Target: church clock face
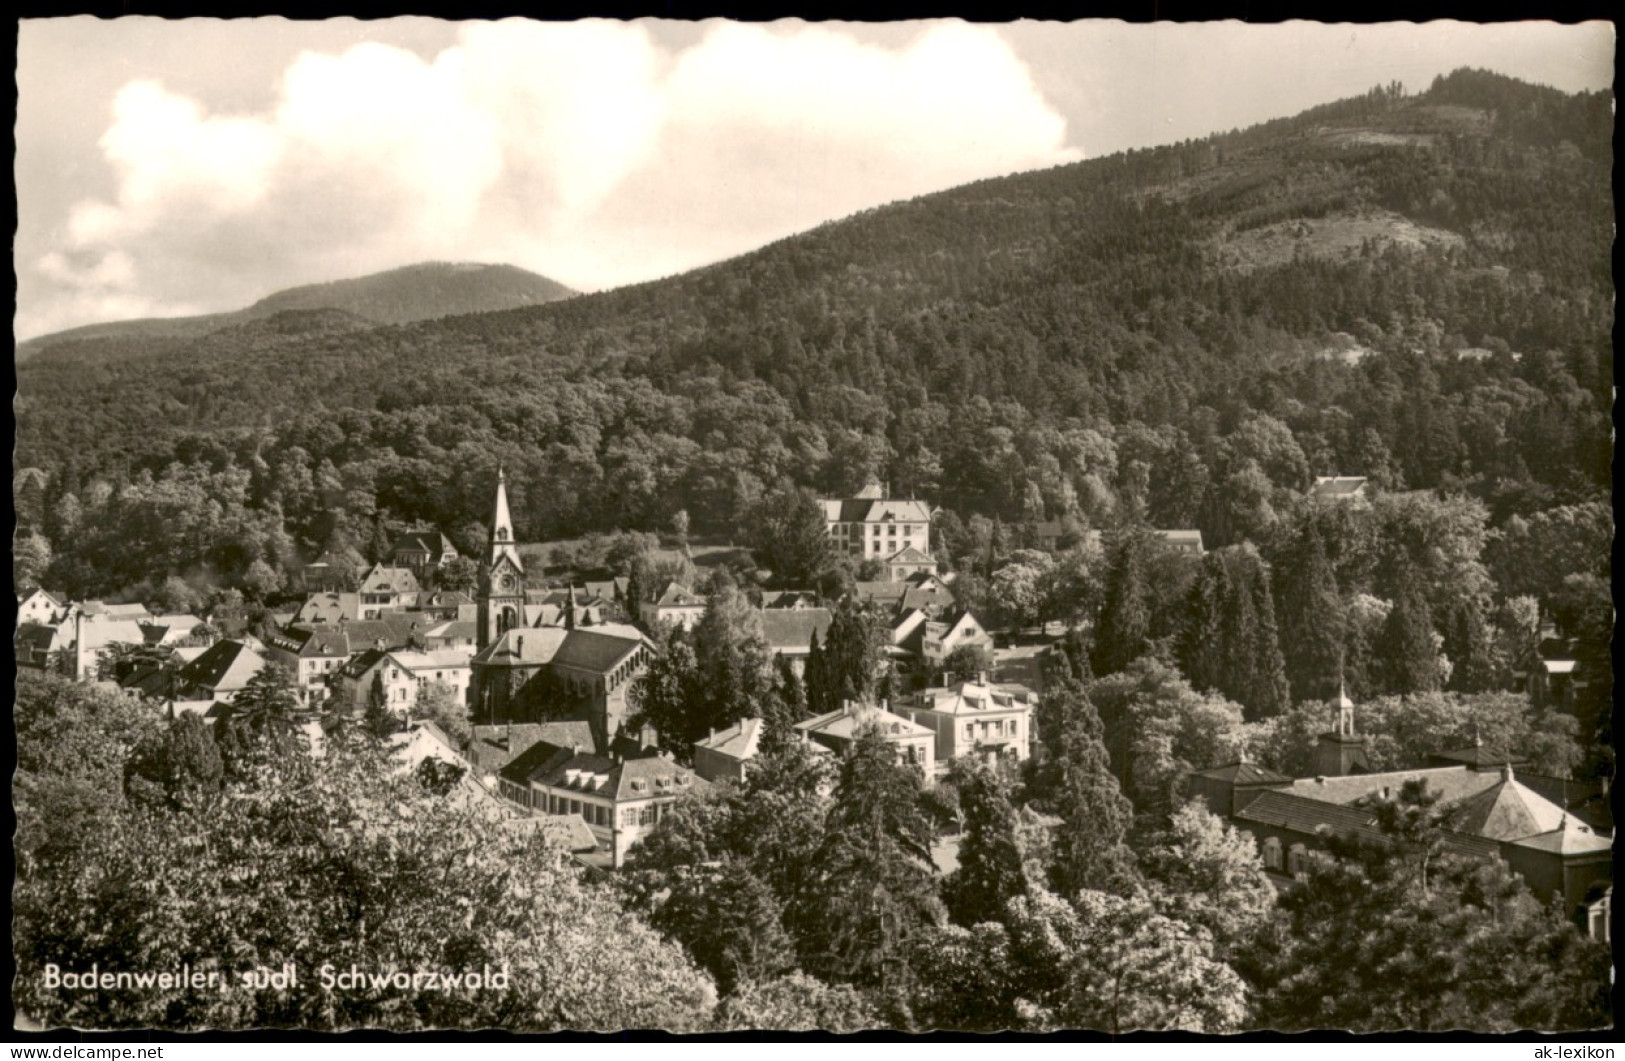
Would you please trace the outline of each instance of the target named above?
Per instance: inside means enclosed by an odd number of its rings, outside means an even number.
[[[512,572],[504,571],[497,576],[496,585],[499,590],[504,593],[512,593],[516,587],[516,580]]]

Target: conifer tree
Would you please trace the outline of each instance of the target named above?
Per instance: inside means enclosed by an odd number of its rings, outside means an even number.
[[[1433,625],[1429,607],[1416,578],[1407,576],[1397,579],[1399,591],[1393,607],[1385,621],[1376,645],[1376,664],[1387,693],[1397,695],[1437,691],[1442,685]]]
[[[1090,661],[1094,674],[1103,675],[1121,670],[1146,650],[1150,625],[1150,593],[1146,583],[1145,558],[1147,540],[1143,530],[1131,530],[1119,541],[1108,573],[1106,595],[1097,621]]]
[[[820,643],[818,632],[814,630],[811,636],[808,656],[803,673],[804,692],[807,711],[814,717],[828,713],[840,707],[838,692],[832,689],[835,681],[831,678],[827,654]]]
[[[1495,664],[1491,656],[1489,633],[1484,618],[1484,602],[1460,596],[1449,602],[1442,632],[1444,637],[1443,651],[1452,664],[1447,687],[1452,692],[1479,693],[1495,688]]]
[[[1277,605],[1276,614],[1282,628],[1291,633],[1279,643],[1291,695],[1295,701],[1331,700],[1343,683],[1344,646],[1346,638],[1344,608],[1334,569],[1327,555],[1317,521],[1310,517],[1274,566]]]
[[[1225,609],[1232,596],[1228,567],[1221,552],[1207,553],[1188,597],[1185,622],[1176,644],[1180,667],[1192,687],[1204,691],[1220,687],[1226,668],[1226,647]]]
[[[1275,717],[1285,712],[1290,705],[1290,695],[1276,620],[1268,567],[1254,554],[1251,559],[1252,573],[1248,587],[1253,621],[1247,632],[1247,638],[1239,647],[1240,657],[1246,661],[1246,681],[1232,698],[1244,706],[1250,720]]]
[[[1067,682],[1045,693],[1048,709],[1060,719],[1062,750],[1055,809],[1064,822],[1056,837],[1053,868],[1054,885],[1061,894],[1071,896],[1084,889],[1124,893],[1135,879],[1134,858],[1124,841],[1132,822],[1132,807],[1112,773],[1110,759],[1102,739],[1104,730],[1098,714],[1081,687]]]
[[[831,979],[887,987],[910,938],[923,928],[942,920],[930,854],[930,826],[919,804],[919,775],[896,762],[896,750],[872,728],[862,730],[843,760],[826,823],[826,837],[818,854],[819,882],[812,899],[815,916],[807,922],[821,926],[817,938],[803,941],[809,948],[809,969]]]
[[[644,592],[642,574],[642,564],[638,559],[634,559],[629,570],[623,606],[630,621],[635,624],[641,624],[641,604],[644,598]]]
[[[954,763],[951,771],[965,825],[964,838],[959,850],[959,866],[943,884],[944,900],[953,921],[966,927],[1003,920],[1007,901],[1025,892],[1027,884],[1020,845],[1017,838],[1018,820],[1001,777],[986,764],[961,760]]]

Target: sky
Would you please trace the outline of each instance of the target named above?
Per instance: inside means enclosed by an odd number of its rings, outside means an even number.
[[[24,19],[18,36],[16,149],[18,340],[97,321],[235,310],[277,290],[427,261],[510,262],[585,292],[650,280],[716,261],[870,207],[980,179],[1240,128],[1399,80],[1415,93],[1446,71],[1470,65],[1575,92],[1612,86],[1614,34],[1610,23],[1399,24],[1030,22],[768,23],[632,21],[238,20]]]

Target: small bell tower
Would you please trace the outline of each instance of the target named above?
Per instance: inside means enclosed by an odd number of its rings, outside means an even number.
[[[1335,705],[1338,711],[1335,731],[1322,734],[1316,747],[1315,768],[1317,776],[1342,776],[1371,772],[1364,739],[1355,733],[1355,706],[1340,683],[1338,698]]]

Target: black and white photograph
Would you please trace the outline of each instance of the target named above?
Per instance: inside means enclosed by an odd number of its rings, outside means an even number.
[[[715,1036],[1195,1033],[1204,1042],[1265,1033],[1612,1034],[1614,24],[1606,22],[1200,22],[155,18],[22,17],[15,71],[13,1038],[287,1031]]]

